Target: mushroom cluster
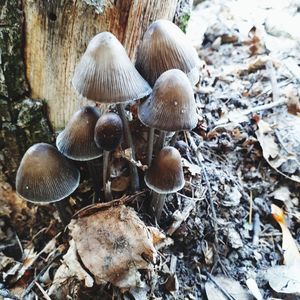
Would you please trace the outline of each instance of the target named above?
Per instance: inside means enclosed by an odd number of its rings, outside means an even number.
[[[56,202],[66,197],[75,190],[79,182],[79,172],[72,164],[72,160],[87,161],[93,178],[95,196],[94,201],[100,201],[101,189],[99,175],[99,167],[95,166],[95,159],[103,156],[103,187],[105,200],[111,200],[112,196],[108,186],[110,152],[119,146],[124,135],[124,143],[131,148],[132,162],[136,160],[133,140],[131,135],[126,107],[130,102],[139,100],[138,115],[141,122],[149,128],[147,163],[149,167],[144,179],[146,184],[152,192],[152,205],[154,214],[158,220],[161,216],[166,194],[176,192],[185,186],[180,154],[176,148],[165,145],[165,132],[176,132],[194,129],[198,119],[193,91],[193,85],[199,81],[199,60],[196,52],[180,29],[170,21],[159,20],[152,23],[144,35],[137,53],[136,66],[132,63],[123,46],[113,34],[108,32],[101,32],[91,39],[74,72],[72,83],[78,95],[93,102],[107,105],[106,110],[110,110],[115,104],[114,112],[107,112],[101,115],[96,107],[85,106],[74,114],[63,131],[58,136],[56,142],[57,149],[50,145],[38,144],[29,149],[24,156],[17,174],[17,192],[25,199],[35,202]],[[139,173],[135,164],[130,163],[131,185],[132,193],[140,189]],[[155,158],[152,162],[155,131],[161,137],[154,154]],[[38,167],[29,166],[31,159]],[[63,217],[66,224],[68,219]]]

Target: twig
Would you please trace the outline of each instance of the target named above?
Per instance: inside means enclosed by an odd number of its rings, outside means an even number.
[[[259,215],[257,212],[254,214],[253,225],[253,237],[252,241],[254,246],[258,245],[260,232],[261,231],[260,226],[261,225]]]
[[[201,167],[203,171],[204,178],[206,182],[209,201],[211,209],[212,215],[212,224],[214,229],[215,237],[215,243],[217,248],[218,242],[218,229],[216,212],[214,206],[212,194],[208,176],[204,165],[202,162],[203,158],[190,133],[186,131],[186,136],[189,141],[190,145],[196,156],[197,161],[198,163]]]
[[[235,298],[231,295],[218,283],[216,281],[211,274],[206,271],[203,271],[203,272],[215,285],[224,295],[225,296],[230,300],[236,300],[236,298]]]
[[[51,300],[51,299],[46,292],[41,286],[42,285],[38,284],[38,282],[35,282],[35,284],[39,289],[45,298],[47,300]]]
[[[250,195],[249,200],[250,204],[249,209],[249,219],[248,221],[250,225],[252,222],[253,205],[253,200],[252,191],[250,191]]]
[[[275,70],[273,64],[274,63],[270,60],[269,59],[266,63],[266,68],[269,74],[270,80],[271,81],[272,93],[273,102],[278,102],[280,98],[279,95],[279,91],[276,77]]]
[[[46,271],[53,262],[58,258],[62,256],[62,253],[57,253],[47,264],[46,266],[42,268],[42,269],[36,276],[32,281],[27,287],[23,293],[21,297],[22,300],[31,290],[35,284],[39,279]]]

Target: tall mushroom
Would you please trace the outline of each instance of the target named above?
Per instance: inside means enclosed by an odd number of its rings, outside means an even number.
[[[27,201],[35,203],[54,203],[59,213],[61,219],[65,226],[69,223],[70,217],[66,210],[67,203],[64,199],[75,191],[79,184],[80,174],[76,167],[67,159],[53,146],[45,143],[39,143],[30,147],[26,152],[22,159],[16,175],[16,190],[18,194]]]
[[[152,195],[151,206],[153,210],[157,220],[159,220],[161,216],[166,197],[166,194],[174,193],[183,188],[185,183],[180,154],[176,148],[170,146],[166,146],[160,151],[157,156],[152,162],[150,167],[147,171],[145,177],[145,182],[148,187],[152,190]]]
[[[200,62],[196,51],[180,28],[168,20],[157,20],[150,25],[144,35],[141,43],[138,49],[136,63],[136,68],[152,87],[160,75],[164,72],[170,69],[179,69],[186,73],[193,86],[199,81],[199,66]]]
[[[185,130],[192,130],[197,124],[198,118],[194,96],[192,87],[185,73],[177,69],[173,69],[165,72],[159,77],[154,86],[151,94],[144,102],[140,103],[138,112],[139,118],[143,124],[153,129],[157,129],[166,132]],[[148,154],[148,164],[150,164],[152,158],[153,140],[149,139]],[[164,141],[164,137],[161,144],[163,148]]]
[[[95,127],[94,136],[94,140],[98,147],[103,149],[103,183],[104,193],[106,200],[111,200],[111,194],[107,187],[107,178],[109,174],[109,159],[110,151],[115,150],[120,143],[122,138],[123,128],[123,124],[121,118],[116,113],[110,112],[102,115],[98,120]]]
[[[94,159],[102,156],[102,150],[98,148],[94,140],[94,131],[96,123],[100,116],[100,114],[95,107],[85,106],[73,114],[71,118],[63,131],[58,134],[56,141],[56,145],[58,149],[62,154],[70,159],[78,161],[87,161],[89,172],[92,179],[94,190],[94,202],[99,200],[100,196],[99,170],[95,165]]]
[[[143,79],[130,60],[124,48],[114,35],[108,32],[102,32],[93,37],[88,46],[80,61],[76,67],[72,81],[74,87],[78,94],[88,99],[102,103],[115,103],[123,122],[125,139],[132,151],[132,158],[135,159],[135,152],[132,139],[130,132],[125,110],[123,104],[131,100],[137,100],[142,98],[151,93],[151,88],[147,82]],[[134,190],[138,189],[139,184],[138,177],[137,168],[131,164],[132,188]]]

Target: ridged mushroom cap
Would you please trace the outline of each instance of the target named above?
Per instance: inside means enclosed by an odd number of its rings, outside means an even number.
[[[94,139],[98,147],[103,149],[107,151],[111,151],[115,149],[120,143],[122,138],[123,132],[123,124],[121,118],[115,113],[110,112],[102,115],[98,120],[95,127]]]
[[[80,61],[76,67],[72,81],[74,87],[78,94],[88,99],[102,103],[119,103],[127,101],[140,99],[151,93],[151,88],[149,85],[138,72],[129,58],[124,48],[114,35],[108,32],[102,32],[93,37],[88,46]]]
[[[167,146],[162,149],[157,156],[152,162],[150,167],[147,172],[145,176],[145,182],[148,187],[156,192],[160,194],[174,193],[183,188],[184,184],[185,184],[181,158],[179,151],[173,147]]]
[[[136,63],[136,67],[141,74],[149,83],[152,87],[160,75],[167,70],[176,68],[181,70],[186,73],[193,86],[199,81],[199,70],[198,68],[200,63],[198,55],[188,39],[178,26],[167,20],[157,20],[151,24],[145,33],[142,41],[138,49]]]
[[[59,201],[72,194],[79,185],[80,175],[79,170],[53,146],[45,143],[39,143],[30,147],[26,152],[22,159],[16,175],[16,191],[21,197],[28,201],[36,203],[49,203]]]
[[[79,161],[85,161],[93,159],[102,156],[102,150],[98,148],[94,140],[94,131],[96,123],[100,116],[100,114],[97,109],[93,107],[85,106],[78,111],[72,116],[67,125],[63,131],[58,134],[56,141],[56,145],[58,149],[62,154],[71,159]]]
[[[143,102],[139,105],[138,116],[142,123],[149,127],[161,130],[168,131],[190,130],[196,127],[198,119],[193,91],[192,87],[185,73],[177,69],[173,69],[165,72],[159,77],[154,86],[151,95]]]

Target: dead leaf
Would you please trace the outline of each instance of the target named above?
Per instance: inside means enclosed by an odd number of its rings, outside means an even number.
[[[246,284],[252,295],[258,300],[263,300],[263,297],[257,285],[256,281],[252,278],[249,278],[246,280]]]
[[[250,294],[241,286],[239,282],[233,279],[227,278],[223,276],[214,276],[216,277],[212,277],[216,283],[235,299],[242,300],[251,300],[252,298]],[[208,300],[228,300],[228,299],[222,292],[213,282],[209,281],[205,283],[205,289]]]
[[[94,214],[71,221],[69,227],[71,234],[75,242],[78,253],[86,269],[90,271],[94,276],[97,284],[101,284],[110,282],[119,287],[125,289],[138,286],[140,281],[140,275],[137,269],[151,269],[151,264],[148,262],[154,262],[156,258],[157,254],[153,244],[152,237],[148,229],[145,225],[138,217],[136,213],[133,209],[121,205],[114,207],[109,207]]]
[[[300,265],[299,263],[295,263],[295,264],[287,266],[288,265],[275,266],[271,268],[268,269],[266,274],[266,278],[269,282],[270,285],[273,290],[279,293],[283,293],[294,294],[299,296],[300,294]]]
[[[111,184],[111,190],[116,192],[120,192],[125,191],[128,187],[130,183],[130,176],[122,176],[114,178],[113,177]]]
[[[272,203],[271,208],[272,214],[275,220],[277,221],[281,228],[282,232],[282,247],[284,259],[284,264],[288,265],[292,265],[296,262],[300,264],[300,254],[296,243],[286,224],[284,213],[282,209],[277,206],[273,204]]]
[[[291,194],[289,188],[286,186],[282,186],[276,190],[270,195],[274,197],[274,199],[279,200],[283,202],[286,202],[291,201]]]

